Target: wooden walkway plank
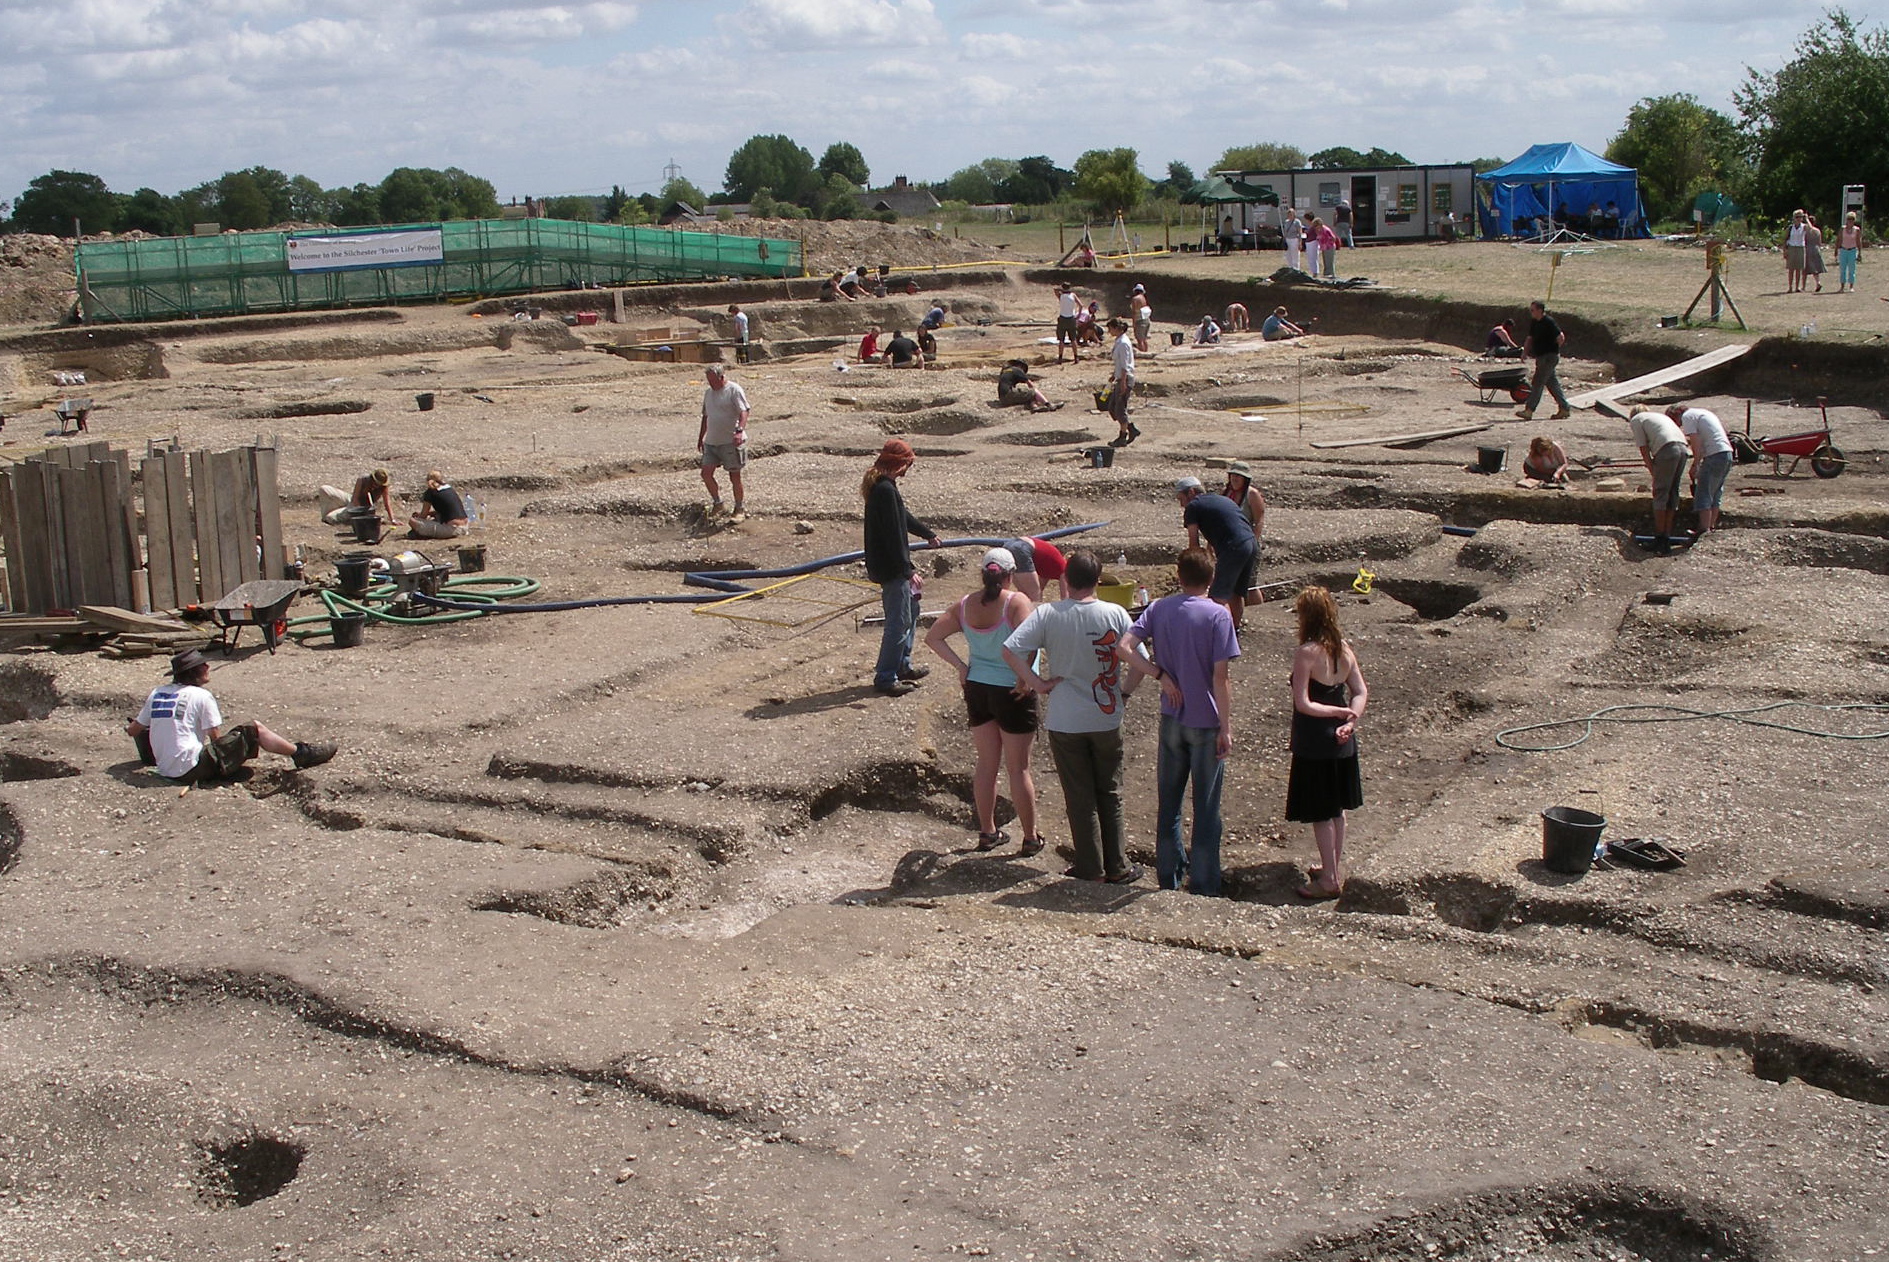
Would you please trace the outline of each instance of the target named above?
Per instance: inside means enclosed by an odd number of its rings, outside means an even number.
[[[141,461],[144,510],[144,522],[151,600],[154,609],[174,608],[179,602],[176,595],[170,534],[171,522],[168,504],[168,484],[165,474],[165,460],[156,454]]]
[[[190,496],[196,546],[197,603],[212,604],[227,590],[227,585],[223,582],[216,521],[215,495],[210,452],[198,451],[190,454],[189,463]]]
[[[274,447],[255,447],[250,452],[256,497],[261,556],[261,578],[280,578],[285,574],[278,469],[278,454]]]
[[[1309,444],[1314,449],[1326,450],[1373,445],[1394,446],[1413,444],[1476,433],[1493,428],[1493,423],[1485,422],[1429,431]]]
[[[1707,353],[1632,379],[1575,395],[1568,399],[1570,408],[1589,408],[1602,401],[1612,401],[1690,377],[1740,357],[1750,351],[1751,343],[1725,345]]]

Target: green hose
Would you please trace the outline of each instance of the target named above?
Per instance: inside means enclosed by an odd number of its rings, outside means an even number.
[[[317,593],[327,611],[323,614],[300,617],[288,620],[288,634],[298,640],[332,634],[332,617],[346,613],[360,613],[382,622],[408,626],[438,625],[482,617],[481,613],[474,611],[456,611],[417,616],[393,614],[388,608],[397,594],[395,584],[383,578],[373,583],[359,601],[329,589],[320,589]],[[479,574],[449,578],[442,586],[442,592],[466,603],[495,604],[502,600],[529,598],[541,589],[541,583],[529,577]]]

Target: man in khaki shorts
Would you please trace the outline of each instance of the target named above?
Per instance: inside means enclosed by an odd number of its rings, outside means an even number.
[[[749,404],[742,386],[728,380],[721,365],[710,364],[705,370],[706,388],[703,398],[698,443],[701,476],[710,494],[714,511],[721,511],[724,507],[716,475],[717,468],[727,469],[733,497],[733,517],[738,518],[744,515],[745,498],[743,472],[747,462],[746,427],[750,414]]]

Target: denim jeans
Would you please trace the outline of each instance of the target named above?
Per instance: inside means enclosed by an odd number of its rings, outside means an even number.
[[[1217,757],[1218,728],[1185,727],[1175,716],[1162,715],[1158,761],[1157,874],[1162,889],[1181,889],[1181,870],[1186,859],[1191,892],[1208,896],[1218,895],[1221,886],[1222,794],[1224,763]],[[1182,846],[1182,799],[1191,778],[1193,795],[1191,853]]]
[[[912,589],[909,578],[881,584],[884,621],[881,646],[876,665],[873,682],[880,687],[888,686],[911,667],[911,658],[920,607],[919,597]]]
[[[1049,732],[1050,747],[1063,792],[1075,859],[1072,874],[1081,879],[1094,880],[1121,875],[1128,867],[1120,786],[1124,746],[1119,728],[1093,732]]]

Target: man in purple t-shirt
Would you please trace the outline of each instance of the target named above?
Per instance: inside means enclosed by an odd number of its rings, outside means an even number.
[[[1214,561],[1204,549],[1190,547],[1178,556],[1177,575],[1182,591],[1149,605],[1116,650],[1130,670],[1159,679],[1162,691],[1162,719],[1158,761],[1157,874],[1161,888],[1180,889],[1184,860],[1192,893],[1217,896],[1221,887],[1222,794],[1224,762],[1231,750],[1232,732],[1228,662],[1241,654],[1230,611],[1207,596],[1214,574]],[[1183,851],[1181,836],[1182,802],[1191,778],[1194,809],[1190,849]],[[1145,641],[1152,645],[1152,662],[1135,650]]]

